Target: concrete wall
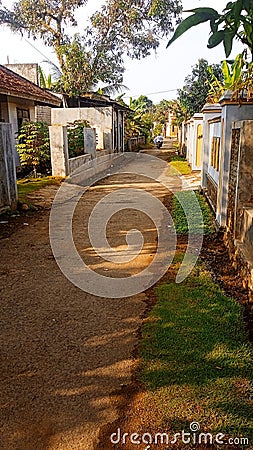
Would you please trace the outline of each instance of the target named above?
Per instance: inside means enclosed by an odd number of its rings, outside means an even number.
[[[97,148],[100,149],[104,149],[104,132],[112,132],[113,128],[113,114],[112,107],[105,107],[101,108],[61,108],[52,108],[51,123],[53,125],[61,125],[65,126],[78,120],[87,120],[92,128],[96,128],[96,131],[98,139]]]
[[[15,209],[17,205],[17,197],[16,174],[16,170],[14,156],[15,147],[13,133],[11,124],[6,124],[0,123],[0,212],[10,208]]]
[[[38,64],[34,63],[25,63],[20,64],[18,63],[16,64],[6,64],[5,67],[20,75],[37,85],[39,84],[38,81]]]
[[[203,115],[201,114],[195,114],[188,123],[187,134],[187,150],[186,157],[193,170],[201,170],[201,162],[199,165],[197,162],[197,154],[198,132],[198,126],[203,124]]]
[[[239,121],[234,123],[232,129],[232,138],[230,156],[230,163],[228,179],[228,196],[227,213],[224,239],[234,265],[241,274],[245,286],[249,291],[251,301],[253,301],[253,120],[248,120],[244,121]]]
[[[233,122],[253,118],[253,103],[245,103],[240,105],[234,102],[231,102],[228,96],[224,96],[220,103],[222,107],[222,114],[221,118],[222,126],[222,133],[220,157],[219,186],[217,204],[217,221],[222,226],[226,225],[227,214],[228,194],[229,173],[230,167],[230,160],[232,140],[232,128]]]

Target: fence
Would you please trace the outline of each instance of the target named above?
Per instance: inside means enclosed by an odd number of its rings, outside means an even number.
[[[0,213],[7,209],[15,209],[17,204],[17,193],[16,178],[15,155],[14,157],[15,151],[14,138],[11,124],[4,123],[6,124],[1,123],[0,126]]]
[[[146,136],[141,136],[137,137],[131,138],[127,140],[127,151],[131,152],[135,151],[139,149],[141,145],[145,145],[146,142],[145,137]]]

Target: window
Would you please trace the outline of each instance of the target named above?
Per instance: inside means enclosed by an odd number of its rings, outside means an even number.
[[[28,122],[30,119],[30,113],[28,108],[28,110],[26,109],[17,108],[17,117],[18,125],[18,129],[19,131],[21,127],[23,123],[24,122]]]
[[[211,158],[210,165],[217,171],[219,171],[219,161],[220,145],[220,141],[221,141],[220,137],[213,137],[212,141],[211,152]]]

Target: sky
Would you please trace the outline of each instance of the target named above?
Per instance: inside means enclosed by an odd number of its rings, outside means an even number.
[[[207,59],[209,63],[218,63],[225,58],[223,46],[221,45],[213,49],[208,49],[207,44],[209,32],[209,24],[205,23],[193,28],[184,34],[166,50],[167,39],[162,42],[157,52],[140,61],[135,61],[125,58],[126,68],[123,84],[127,86],[129,90],[124,90],[125,94],[125,100],[127,104],[131,96],[135,98],[141,95],[147,95],[154,103],[158,103],[161,99],[171,99],[176,98],[176,90],[183,87],[185,77],[191,73],[192,67],[197,63],[199,58],[203,58]],[[42,54],[46,56],[54,62],[57,62],[52,49],[44,46],[40,40],[29,39],[13,33],[7,27],[3,26],[0,29],[0,64],[13,63],[41,63],[45,58]],[[229,0],[183,0],[183,9],[187,10],[203,6],[209,6],[221,12]],[[82,30],[81,26],[85,17],[98,9],[104,0],[88,0],[87,6],[80,8],[76,14],[76,16],[79,26],[78,30],[74,29],[74,32]],[[240,43],[236,43],[233,48],[232,58],[242,50]],[[9,0],[2,0],[4,6],[10,7],[13,2]],[[189,14],[185,13],[184,18]],[[44,70],[47,68],[43,65]]]

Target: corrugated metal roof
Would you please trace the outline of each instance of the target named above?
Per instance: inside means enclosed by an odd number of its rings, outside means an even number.
[[[60,106],[61,102],[61,99],[47,91],[43,89],[7,68],[1,65],[0,66],[0,94],[3,94],[26,99],[33,100],[36,102],[45,104],[53,106]]]

